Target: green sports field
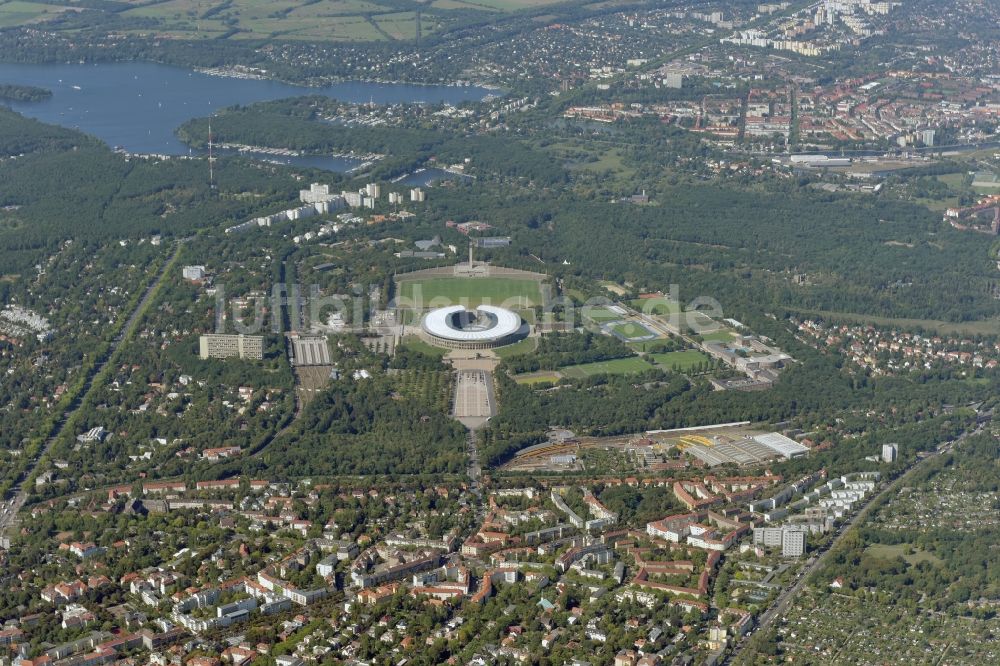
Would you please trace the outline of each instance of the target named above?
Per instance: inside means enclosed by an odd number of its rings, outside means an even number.
[[[527,373],[520,375],[516,375],[512,378],[519,384],[526,385],[534,385],[544,383],[556,383],[562,378],[560,372],[550,371],[540,371],[542,372]]]
[[[673,369],[676,364],[678,370],[682,372],[689,370],[695,367],[700,363],[707,362],[711,360],[706,354],[696,350],[685,350],[674,352],[652,354],[648,357],[667,370]]]
[[[508,307],[512,309],[521,309],[543,304],[539,281],[519,278],[485,278],[435,277],[400,282],[397,297],[400,307],[412,309],[428,309],[461,304],[473,307],[483,304]]]
[[[631,322],[626,322],[610,327],[614,332],[628,339],[650,336],[653,332],[649,330],[645,327],[639,324]]]
[[[651,364],[640,358],[632,357],[565,367],[560,369],[560,373],[566,377],[579,378],[600,374],[611,374],[624,375],[641,373],[652,369]]]
[[[734,333],[728,329],[722,329],[698,337],[703,342],[710,342],[714,341],[721,342],[732,342],[736,339]]]
[[[681,307],[679,303],[662,298],[652,298],[648,299],[637,299],[629,301],[629,305],[633,308],[644,314],[651,315],[667,315],[681,312]]]
[[[588,318],[595,322],[605,322],[618,320],[623,318],[623,314],[616,313],[605,307],[597,306],[582,310]]]

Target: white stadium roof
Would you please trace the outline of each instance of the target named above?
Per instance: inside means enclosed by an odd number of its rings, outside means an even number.
[[[809,448],[785,436],[778,433],[771,433],[769,434],[753,436],[754,440],[772,449],[786,458],[790,458],[807,453]]]
[[[430,312],[424,317],[423,328],[430,334],[439,338],[459,342],[487,342],[500,339],[517,333],[521,327],[521,317],[508,309],[487,305],[481,305],[474,311],[491,315],[496,318],[495,324],[487,328],[463,329],[456,328],[450,325],[450,319],[455,313],[467,311],[464,306],[458,305],[440,308]]]

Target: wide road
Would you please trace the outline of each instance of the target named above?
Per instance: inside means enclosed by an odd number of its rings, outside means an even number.
[[[875,502],[896,489],[925,463],[941,454],[949,451],[956,445],[971,435],[979,433],[984,426],[980,425],[975,430],[964,433],[954,440],[943,444],[925,458],[916,460],[907,470],[879,492],[870,497],[860,510],[846,523],[840,526],[835,536],[826,549],[816,555],[814,561],[808,565],[799,573],[795,583],[783,591],[767,610],[757,620],[757,633],[761,634],[768,630],[776,617],[783,616],[792,602],[796,599],[806,585],[806,581],[822,566],[826,558],[838,543],[856,526],[864,521]],[[736,663],[749,643],[749,636],[744,636],[736,645],[723,664]]]
[[[176,241],[174,250],[164,263],[158,275],[148,286],[142,297],[126,319],[120,333],[111,341],[107,353],[94,366],[91,370],[84,389],[62,415],[54,432],[39,449],[36,456],[29,460],[13,488],[13,497],[0,507],[0,536],[5,535],[9,527],[15,523],[17,515],[27,500],[28,492],[24,485],[30,478],[39,460],[49,452],[54,444],[60,437],[66,425],[85,402],[89,394],[96,388],[93,381],[103,370],[124,341],[132,335],[134,326],[144,314],[156,289],[162,282],[177,258],[186,239]]]

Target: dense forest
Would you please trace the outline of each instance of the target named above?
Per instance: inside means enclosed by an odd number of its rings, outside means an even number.
[[[213,132],[219,141],[292,148],[311,152],[372,151],[389,154],[370,175],[374,180],[403,174],[433,156],[442,164],[468,159],[470,172],[490,181],[515,179],[530,186],[570,185],[560,191],[504,190],[491,181],[440,191],[430,204],[437,219],[469,219],[470,209],[516,239],[510,250],[495,252],[496,260],[537,270],[539,258],[559,275],[632,282],[651,290],[682,283],[695,296],[710,296],[738,309],[743,302],[774,309],[847,312],[899,318],[968,321],[998,316],[1000,304],[992,295],[1000,282],[983,239],[948,228],[938,215],[921,206],[880,195],[821,192],[797,180],[773,181],[766,184],[712,183],[686,179],[658,186],[653,206],[634,206],[606,201],[607,192],[590,190],[542,147],[546,141],[496,136],[459,136],[430,129],[346,127],[319,121],[308,97],[230,109],[213,119]],[[647,127],[645,145],[632,143],[638,128],[601,130],[622,132],[637,161],[650,150],[672,155],[677,150],[699,150],[682,131]],[[207,138],[207,119],[189,121],[178,134],[197,146]],[[964,285],[956,299],[955,284]]]
[[[294,478],[313,475],[325,476],[334,475],[377,474],[462,473],[465,468],[465,429],[434,405],[411,395],[406,396],[395,393],[393,382],[383,374],[358,381],[343,380],[314,400],[286,438],[280,439],[266,449],[260,458],[243,463],[244,473],[254,475],[264,473],[282,478]]]
[[[485,174],[550,184],[566,182],[566,170],[545,153],[534,149],[525,142],[490,136],[457,136],[453,133],[424,129],[388,127],[347,127],[319,121],[306,98],[264,103],[227,109],[212,118],[213,139],[217,142],[292,149],[310,153],[373,152],[388,155],[370,175],[378,179],[387,179],[407,173],[432,157],[445,164],[470,160],[475,169]],[[200,147],[207,143],[208,119],[190,120],[178,129],[178,137],[193,146]]]
[[[217,191],[210,190],[205,163],[201,160],[173,159],[131,159],[113,152],[101,142],[82,133],[37,122],[0,107],[0,154],[3,167],[0,171],[0,258],[6,273],[21,273],[68,238],[101,240],[144,237],[149,235],[184,236],[203,228],[219,227],[247,219],[270,202],[286,202],[300,184],[289,174],[276,167],[235,158],[218,160],[216,170]],[[326,181],[337,180],[337,175],[326,174]],[[248,199],[248,191],[257,195]]]
[[[51,97],[53,92],[44,88],[39,87],[15,84],[0,84],[0,100],[6,101],[25,102],[33,102],[42,101]]]
[[[493,252],[497,261],[537,271],[539,258],[556,277],[576,276],[633,283],[637,290],[666,290],[680,284],[682,304],[707,295],[723,304],[728,314],[794,309],[848,312],[915,319],[966,321],[995,317],[1000,313],[1000,302],[991,295],[1000,280],[982,237],[949,229],[937,215],[918,205],[868,195],[828,194],[789,181],[766,188],[717,183],[685,182],[659,192],[658,205],[636,206],[565,194],[554,197],[531,193],[501,196],[477,185],[438,193],[431,204],[443,219],[457,219],[475,196],[483,217],[515,239],[510,249]]]

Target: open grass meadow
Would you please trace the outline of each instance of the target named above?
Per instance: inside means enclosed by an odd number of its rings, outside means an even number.
[[[497,348],[493,351],[499,358],[503,359],[530,353],[534,352],[537,348],[537,337],[529,337],[512,344]]]
[[[423,354],[441,359],[446,355],[447,350],[442,348],[431,345],[416,335],[410,335],[402,339],[401,346]]]
[[[644,314],[651,315],[667,315],[681,313],[681,307],[679,303],[662,298],[651,298],[649,299],[637,299],[629,301],[629,306]]]
[[[519,384],[531,386],[546,383],[557,383],[562,377],[560,373],[555,371],[538,371],[540,372],[527,373],[513,376],[514,381]]]
[[[585,310],[586,317],[595,322],[600,323],[611,321],[615,321],[623,318],[622,314],[616,313],[605,307],[597,306]]]
[[[610,327],[614,332],[623,337],[628,339],[645,337],[654,333],[641,324],[631,322],[625,322],[623,323],[614,325]]]
[[[163,38],[195,40],[219,39],[240,40],[311,40],[337,42],[411,41],[417,38],[416,3],[379,3],[373,0],[185,0],[123,0],[111,9],[122,22],[121,32],[148,35],[152,32]],[[421,38],[454,25],[453,17],[477,11],[487,14],[512,14],[561,3],[565,0],[433,0],[422,5]],[[80,11],[75,2],[53,3],[13,0],[0,3],[0,29],[44,23],[67,11]],[[103,16],[102,12],[90,10],[95,24],[99,24]]]
[[[461,304],[470,307],[476,307],[483,304],[507,307],[511,309],[523,309],[543,304],[542,296],[539,282],[531,279],[509,278],[485,278],[433,277],[399,282],[397,301],[401,308],[425,310],[444,306]]]
[[[601,374],[624,375],[641,373],[652,369],[651,365],[642,358],[633,357],[631,358],[617,359],[564,367],[559,371],[563,376],[571,378],[581,378]]]
[[[14,0],[0,4],[0,28],[11,27],[42,22],[55,17],[70,8],[53,4],[47,4]]]
[[[321,0],[311,3],[288,0],[169,0],[159,3],[143,3],[122,13],[122,17],[150,19],[157,22],[160,31],[192,39],[216,36],[225,33],[232,39],[312,39],[330,41],[375,41],[414,38],[416,26],[414,12],[399,12],[366,0]],[[434,28],[428,21],[421,31],[425,34]]]
[[[684,372],[690,370],[696,367],[701,363],[710,363],[712,359],[699,350],[684,350],[682,351],[652,354],[648,357],[667,370],[672,370],[676,365],[677,371]]]
[[[735,335],[730,329],[722,329],[717,331],[699,336],[699,339],[704,342],[710,342],[714,341],[723,342],[731,342],[735,340]]]
[[[881,558],[891,560],[897,557],[901,557],[909,564],[914,566],[923,561],[931,563],[932,565],[939,566],[943,565],[943,561],[935,554],[913,547],[912,544],[872,544],[865,549],[865,553]]]

